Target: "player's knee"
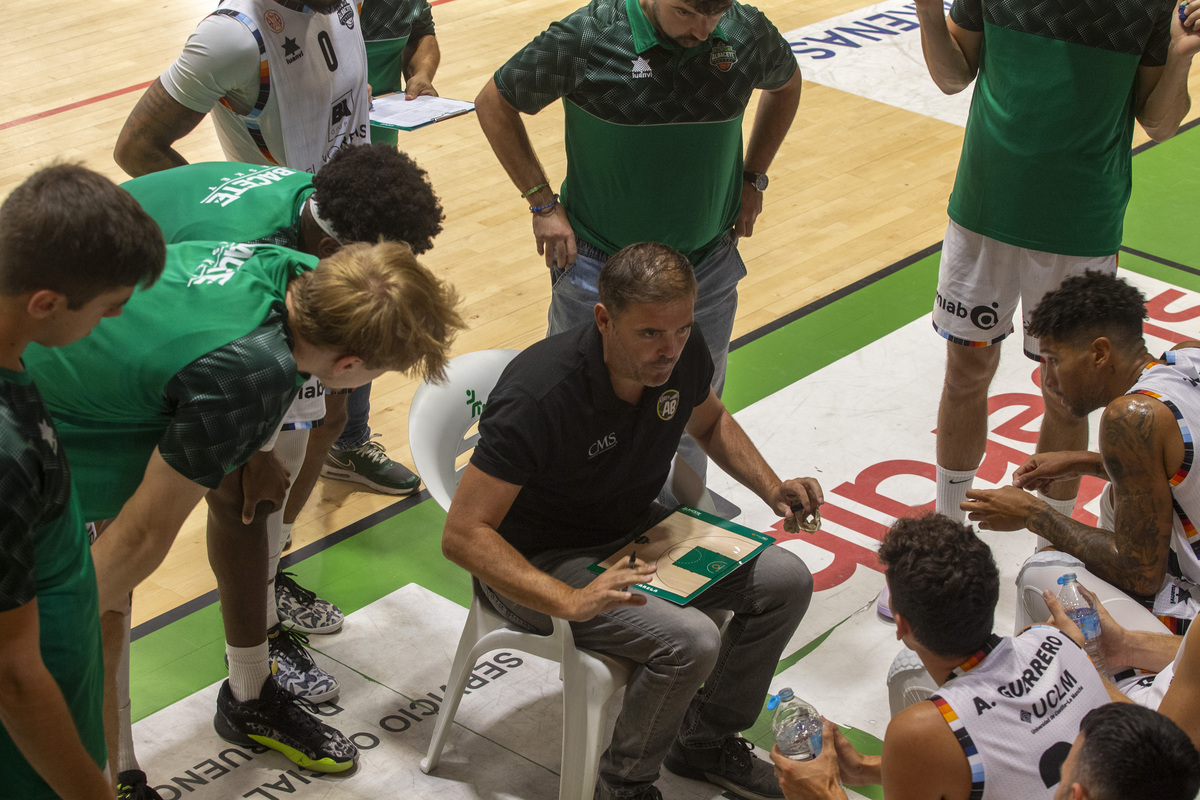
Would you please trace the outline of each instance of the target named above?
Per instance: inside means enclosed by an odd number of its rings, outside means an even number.
[[[968,396],[986,393],[994,376],[999,359],[1000,347],[970,348],[952,344],[949,349],[945,375],[945,391],[952,396]]]

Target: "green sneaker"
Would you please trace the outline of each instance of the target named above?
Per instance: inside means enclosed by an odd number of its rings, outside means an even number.
[[[384,446],[372,438],[357,448],[350,450],[331,449],[322,468],[321,474],[325,477],[361,483],[383,493],[393,495],[406,495],[418,491],[421,482],[419,477],[403,465],[388,458]]]

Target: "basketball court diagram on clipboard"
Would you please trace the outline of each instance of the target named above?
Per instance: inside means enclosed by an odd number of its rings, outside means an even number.
[[[635,554],[637,559],[658,566],[651,582],[635,584],[634,588],[684,606],[730,572],[753,558],[776,540],[772,537],[688,506],[680,506],[662,522],[640,535],[609,557],[588,567],[593,572],[601,574],[614,565],[628,561],[631,554]]]

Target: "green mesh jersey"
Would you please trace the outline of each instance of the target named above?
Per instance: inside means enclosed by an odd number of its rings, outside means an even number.
[[[44,392],[72,466],[86,519],[112,518],[141,481],[148,458],[156,446],[169,466],[196,483],[215,489],[224,475],[242,464],[272,436],[303,380],[292,356],[284,299],[288,279],[316,266],[317,259],[276,246],[191,242],[170,245],[164,274],[152,288],[136,292],[119,317],[105,321],[88,336],[68,346],[52,349],[30,346],[25,357],[29,369]]]
[[[101,714],[103,669],[96,584],[85,528],[64,451],[30,373],[0,369],[0,612],[11,611],[37,599],[41,658],[62,691],[85,748],[99,766],[104,766],[106,755]],[[4,766],[4,797],[55,798],[54,793],[21,755],[8,734],[0,726],[0,761]]]
[[[979,70],[949,212],[951,218],[967,229],[1016,246],[1072,256],[1102,256],[1116,253],[1121,241],[1124,212],[1131,192],[1131,154],[1137,68],[1165,64],[1173,3],[1168,0],[1112,0],[1102,3],[1104,14],[1092,0],[1055,0],[1036,4],[1026,0],[955,0],[950,17],[964,29],[983,32]]]
[[[788,44],[761,11],[735,2],[708,41],[687,50],[659,36],[636,0],[596,0],[551,26],[494,73],[500,94],[521,113],[533,114],[562,97],[566,116],[565,142],[568,166],[560,197],[576,235],[609,253],[634,242],[655,241],[671,245],[698,264],[733,225],[740,210],[742,179],[742,118],[753,89],[780,89],[798,68]]]
[[[153,173],[121,184],[143,207],[159,225],[168,244],[189,241],[261,242],[293,248],[298,247],[300,217],[304,203],[313,192],[313,174],[280,167],[228,162],[206,162],[185,165]]]
[[[435,34],[431,8],[428,0],[363,0],[361,7],[361,21],[368,62],[368,80],[375,95],[401,90],[403,86],[403,52],[409,41]]]

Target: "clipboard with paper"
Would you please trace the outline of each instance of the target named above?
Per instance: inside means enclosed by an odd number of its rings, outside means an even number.
[[[474,110],[473,102],[424,95],[411,100],[406,99],[403,92],[376,97],[373,99],[370,120],[371,124],[393,129],[410,131],[437,122],[467,113]]]
[[[633,588],[684,606],[723,577],[755,557],[775,541],[774,537],[767,535],[688,506],[680,506],[667,518],[606,558],[588,567],[591,572],[601,574],[614,565],[628,560],[632,552],[639,560],[658,565],[651,582],[635,584]]]

